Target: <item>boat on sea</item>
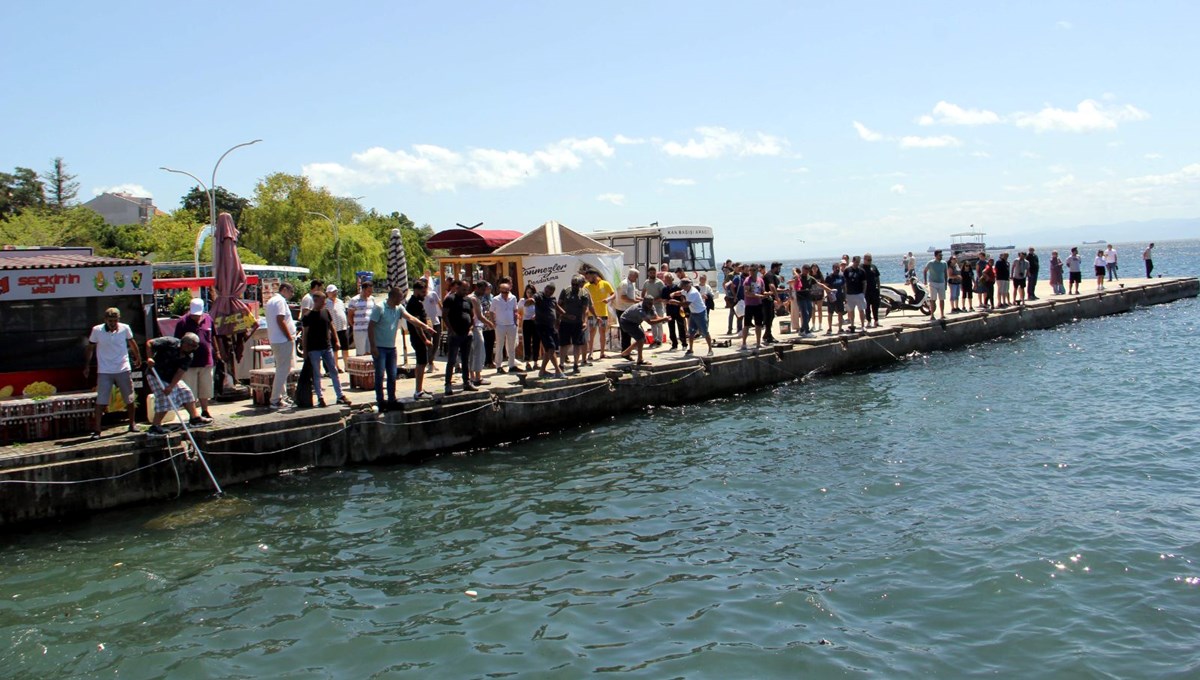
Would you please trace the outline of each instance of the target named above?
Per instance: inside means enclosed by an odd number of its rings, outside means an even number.
[[[976,230],[972,226],[972,230],[951,234],[950,254],[960,262],[965,261],[974,264],[985,251],[984,232]]]
[[[1095,240],[1093,241],[1083,241],[1082,244],[1085,245],[1103,245],[1109,243],[1105,240]]]

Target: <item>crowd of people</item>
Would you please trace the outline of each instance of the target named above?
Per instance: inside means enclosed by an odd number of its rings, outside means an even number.
[[[315,406],[326,407],[321,372],[330,379],[337,404],[352,405],[340,382],[352,352],[373,357],[376,403],[381,411],[397,407],[398,341],[411,345],[416,362],[414,400],[433,396],[424,388],[426,375],[435,374],[439,345],[444,341],[444,394],[452,394],[457,380],[462,391],[473,391],[486,384],[485,369],[560,378],[607,358],[610,322],[619,329],[620,351],[614,356],[646,366],[645,349],[665,346],[693,355],[697,339],[704,339],[710,357],[715,344],[708,328],[717,292],[702,273],[694,281],[682,270],[668,271],[665,265],[641,282],[641,272],[633,267],[616,289],[594,269],[573,277],[563,291],[548,283],[540,291],[531,283],[517,296],[508,277],[497,280],[495,293],[488,281],[449,280],[442,293],[432,273],[416,281],[407,300],[399,288],[390,288],[383,302],[375,300],[373,281],[363,280],[357,294],[343,301],[338,288],[314,279],[299,305],[299,333],[289,305],[296,291],[285,281],[265,305],[267,332],[276,370],[268,406],[278,409],[290,405],[286,393],[298,348],[311,373]],[[780,261],[765,265],[726,261],[720,288],[728,313],[726,334],[739,338],[741,350],[747,350],[752,328],[756,347],[776,343],[774,318],[790,315],[790,329],[801,337],[862,332],[880,324],[881,274],[869,252],[832,262],[826,274],[816,262],[795,267],[785,278]],[[927,288],[930,319],[936,321],[950,314],[1003,308],[1036,299],[1041,259],[1031,246],[1011,260],[1008,252],[963,261],[938,249],[920,271],[911,251],[900,263],[915,294],[918,277]],[[163,435],[162,421],[168,412],[186,410],[194,427],[210,424],[214,364],[221,358],[212,320],[201,299],[194,299],[171,337],[153,338],[145,346],[148,383],[156,398],[150,434]],[[94,437],[99,437],[102,417],[116,391],[126,404],[130,432],[135,430],[135,396],[130,372],[144,362],[131,330],[114,307],[90,333],[84,372],[87,377],[94,357],[98,368]],[[1064,260],[1051,251],[1048,282],[1054,294],[1078,294],[1085,265],[1077,247]],[[1111,245],[1096,252],[1093,266],[1098,290],[1119,278],[1118,251]],[[1153,242],[1142,253],[1147,278],[1153,270]]]

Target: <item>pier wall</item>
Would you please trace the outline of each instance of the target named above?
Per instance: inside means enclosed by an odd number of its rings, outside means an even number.
[[[405,404],[404,410],[380,415],[365,411],[312,410],[241,418],[217,428],[194,433],[215,475],[226,490],[241,483],[297,469],[379,463],[415,463],[447,451],[465,451],[546,434],[654,406],[677,405],[737,395],[814,373],[838,373],[889,364],[908,354],[959,348],[982,341],[1197,296],[1200,280],[1170,279],[1070,298],[1062,296],[987,314],[950,317],[944,324],[913,317],[861,335],[789,339],[753,353],[723,351],[715,358],[677,358],[634,372],[613,367],[602,373],[555,380],[523,379],[523,384]],[[201,463],[188,453],[186,439],[173,436],[164,441],[138,436],[103,444],[45,446],[29,451],[6,451],[0,461],[0,527],[12,527],[213,489]]]

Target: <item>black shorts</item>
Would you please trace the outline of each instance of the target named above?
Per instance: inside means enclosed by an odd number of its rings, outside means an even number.
[[[414,333],[410,332],[409,337],[416,359],[416,365],[420,366],[428,363],[428,348],[426,344],[424,333]]]
[[[552,326],[537,324],[538,336],[542,347],[548,350],[553,351],[558,350],[560,346],[557,330]]]
[[[1069,272],[1069,283],[1080,283],[1082,279],[1082,272]]]
[[[1106,276],[1106,267],[1102,266],[1094,266],[1096,276]]]
[[[351,335],[349,329],[336,331],[338,341],[338,345],[341,350],[346,351],[350,350],[351,342],[350,344]]]
[[[745,305],[744,324],[745,327],[755,326],[764,327],[764,314],[763,305]]]
[[[645,342],[645,335],[640,323],[638,324],[629,323],[622,321],[619,325],[620,330],[631,338],[632,338],[634,342]]]
[[[561,322],[559,330],[559,336],[561,343],[565,346],[583,346],[587,344],[584,328],[582,323],[578,321],[564,321]]]

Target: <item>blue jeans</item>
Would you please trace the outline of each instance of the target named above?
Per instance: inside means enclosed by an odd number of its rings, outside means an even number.
[[[445,384],[448,388],[451,383],[451,378],[454,372],[456,359],[461,360],[463,382],[464,386],[469,384],[468,366],[472,340],[471,334],[458,335],[452,332],[447,337]]]
[[[1106,263],[1107,275],[1107,281],[1113,281],[1117,279],[1117,263]]]
[[[806,333],[810,332],[810,324],[813,312],[813,306],[811,298],[805,295],[798,298],[801,320],[801,333]]]
[[[384,381],[385,369],[387,378],[386,383],[389,401],[396,401],[397,359],[397,352],[395,347],[386,347],[376,346],[377,354],[374,359],[374,381],[377,404],[384,405]]]
[[[336,366],[334,354],[332,348],[322,350],[315,350],[307,352],[306,359],[312,366],[312,374],[314,392],[320,402],[324,400],[321,385],[321,369],[322,363],[333,384],[334,392],[339,400],[343,397],[339,376]]]

